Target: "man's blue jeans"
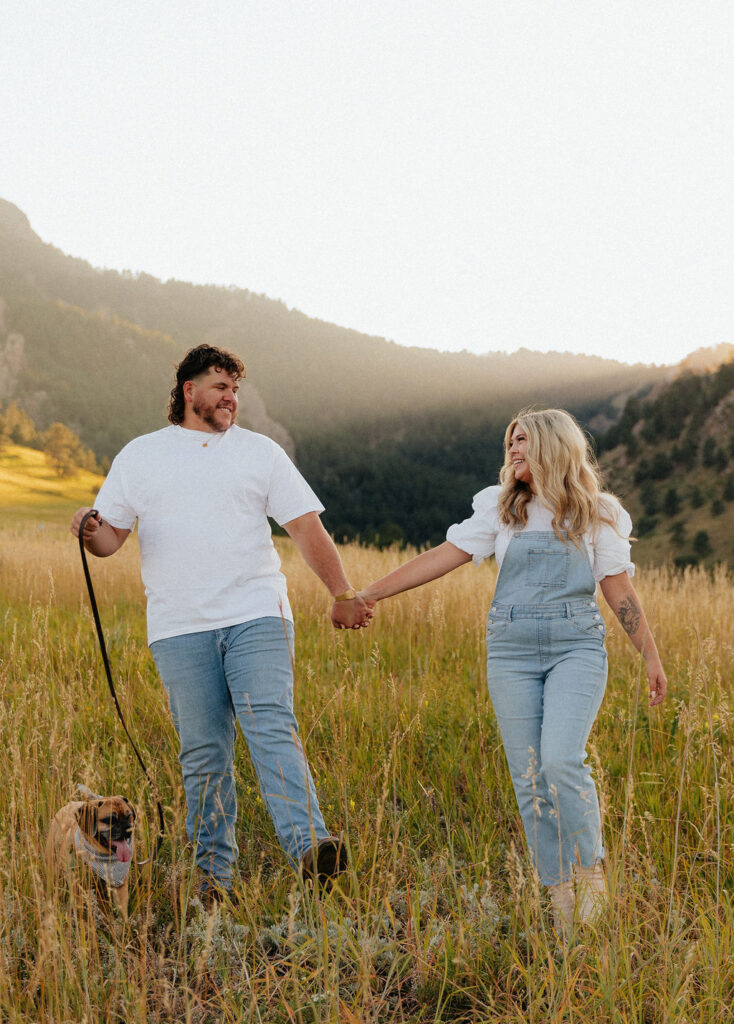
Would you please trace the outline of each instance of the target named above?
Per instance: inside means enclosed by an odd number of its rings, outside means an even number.
[[[240,722],[259,781],[261,793],[272,818],[281,845],[294,866],[312,844],[329,835],[324,824],[311,775],[298,736],[298,727],[293,712],[293,624],[274,617],[266,617],[227,627],[154,641],[150,647],[168,697],[172,716],[180,741],[180,758],[187,804],[187,834],[196,844],[197,863],[218,885],[229,888],[238,853],[235,835],[237,808],[233,767],[236,720]]]

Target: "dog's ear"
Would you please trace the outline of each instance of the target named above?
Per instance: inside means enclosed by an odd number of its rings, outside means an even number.
[[[101,801],[86,801],[77,811],[76,816],[80,827],[83,833],[89,837],[96,837],[98,830],[98,811]]]
[[[129,799],[123,797],[123,801],[129,809],[131,816],[132,820],[135,821],[137,816],[134,806]]]

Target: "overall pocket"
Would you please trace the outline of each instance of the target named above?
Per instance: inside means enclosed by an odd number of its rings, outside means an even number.
[[[591,609],[574,613],[570,621],[575,630],[586,636],[593,637],[604,640],[606,633],[606,628],[603,618],[598,610]]]
[[[496,639],[503,633],[504,633],[509,625],[509,619],[504,617],[492,618],[491,614],[487,621],[486,632],[486,639],[488,646],[492,639]]]
[[[527,584],[544,588],[563,588],[567,585],[570,551],[564,546],[548,546],[544,547],[529,547],[526,571]]]

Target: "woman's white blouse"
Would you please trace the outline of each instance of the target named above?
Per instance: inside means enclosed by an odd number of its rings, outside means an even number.
[[[451,526],[446,535],[448,541],[472,556],[474,563],[479,565],[482,560],[494,554],[499,569],[514,533],[519,531],[499,523],[497,509],[500,486],[490,486],[475,495],[473,501],[473,515],[462,522]],[[634,575],[635,567],[630,558],[630,536],[632,528],[631,518],[615,497],[607,495],[604,502],[615,521],[616,529],[602,523],[596,531],[588,531],[584,539],[595,581],[598,582],[608,576],[625,572],[630,576]],[[528,504],[528,522],[523,529],[529,531],[552,531],[553,513],[535,497]]]

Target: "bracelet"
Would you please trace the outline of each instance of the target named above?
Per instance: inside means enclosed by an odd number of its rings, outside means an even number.
[[[334,597],[334,602],[350,601],[355,599],[357,595],[354,589],[351,588],[343,593]]]

